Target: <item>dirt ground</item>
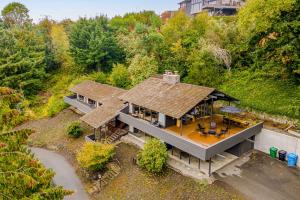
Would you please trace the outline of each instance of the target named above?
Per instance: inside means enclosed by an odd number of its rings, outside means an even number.
[[[220,185],[210,185],[204,182],[197,182],[190,178],[185,177],[177,173],[172,170],[168,169],[160,176],[154,176],[140,169],[131,162],[131,158],[137,154],[138,150],[136,147],[122,143],[117,146],[116,158],[121,162],[121,173],[97,195],[90,198],[93,199],[128,199],[132,200],[137,199],[153,200],[160,199],[170,199],[174,200],[181,199],[211,199],[215,200],[222,199],[241,199],[230,186]],[[66,127],[73,121],[78,120],[80,116],[69,109],[66,109],[54,117],[34,121],[30,121],[18,127],[17,129],[28,128],[34,129],[36,132],[30,136],[29,142],[31,146],[47,148],[56,151],[65,157],[74,167],[77,173],[87,188],[90,184],[83,176],[77,164],[75,157],[76,153],[81,147],[84,142],[84,137],[76,139],[70,138],[66,135]],[[85,135],[92,132],[91,128],[83,124],[85,131]]]
[[[122,167],[121,172],[118,176],[94,198],[98,200],[117,199],[128,199],[133,200],[137,199],[152,200],[157,200],[161,199],[168,200],[186,199],[191,200],[195,199],[199,200],[203,199],[208,200],[212,200],[241,199],[236,194],[227,191],[221,186],[213,184],[208,184],[205,182],[199,182],[187,177],[185,177],[177,173],[170,169],[166,169],[163,175],[157,176],[152,175],[142,170],[132,163],[132,158],[137,154],[138,150],[135,146],[122,143],[118,145],[116,157],[120,162]]]
[[[219,175],[219,185],[225,185],[225,187],[228,185],[234,188],[243,194],[245,199],[262,200],[298,200],[300,197],[300,170],[298,169],[288,168],[286,163],[272,158],[265,154],[260,152],[254,151],[249,160],[240,166],[235,163],[233,163],[222,170]],[[240,173],[228,175],[225,175],[229,168],[233,168],[236,167]],[[247,159],[245,155],[239,160]]]

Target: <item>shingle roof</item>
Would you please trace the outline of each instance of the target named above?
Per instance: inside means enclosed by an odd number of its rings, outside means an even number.
[[[125,90],[123,89],[104,84],[96,83],[96,82],[88,80],[76,85],[69,90],[75,93],[77,93],[93,100],[103,103],[103,101],[109,101],[109,99],[118,97],[121,94],[125,92]]]
[[[70,89],[70,91],[74,92],[96,101],[97,101],[103,104],[101,106],[88,113],[82,117],[80,119],[88,124],[94,128],[98,128],[115,117],[119,111],[123,108],[124,102],[118,97],[122,94],[126,92],[126,90],[115,87],[109,85],[97,83],[93,81],[88,80],[81,83],[77,85]]]
[[[118,112],[126,106],[124,103],[124,102],[117,98],[115,98],[110,101],[105,102],[102,106],[101,106],[88,113],[82,117],[80,119],[94,128],[96,128],[96,129],[100,127],[111,120],[118,115]]]
[[[215,89],[206,87],[188,84],[183,83],[171,84],[168,83],[162,79],[158,78],[152,77],[141,83],[127,92],[121,95],[120,98],[125,101],[162,113],[175,118],[180,118],[189,111],[195,106],[215,91]]]

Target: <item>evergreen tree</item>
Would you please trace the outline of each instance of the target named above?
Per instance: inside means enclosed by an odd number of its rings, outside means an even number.
[[[19,89],[23,90],[25,95],[31,95],[35,93],[42,88],[42,80],[46,77],[45,68],[45,45],[42,37],[33,29],[28,27],[24,28],[17,27],[13,27],[8,29],[0,29],[0,85],[10,87],[14,89]]]
[[[65,190],[60,186],[55,186],[53,183],[54,171],[47,169],[35,158],[33,156],[24,144],[25,144],[29,135],[33,132],[30,130],[23,130],[1,134],[0,135],[0,195],[1,199],[6,200],[34,199],[53,200],[62,200],[67,195],[73,192]]]
[[[70,51],[75,61],[75,63],[84,68],[82,70],[87,70],[110,71],[113,64],[118,62],[122,62],[124,57],[122,50],[119,47],[116,42],[114,35],[108,25],[108,20],[105,16],[101,16],[93,19],[80,18],[78,22],[73,25],[70,35]]]

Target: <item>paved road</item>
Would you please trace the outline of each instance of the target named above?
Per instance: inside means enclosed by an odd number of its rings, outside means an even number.
[[[226,183],[240,192],[245,195],[246,199],[253,200],[299,200],[300,194],[300,170],[288,168],[285,163],[282,162],[275,159],[272,159],[267,155],[257,151],[251,159],[245,156],[230,165],[219,171],[219,180]],[[245,159],[245,162],[242,160]]]
[[[54,183],[57,185],[63,186],[65,188],[71,190],[73,190],[75,193],[70,196],[66,196],[65,200],[87,200],[89,199],[80,180],[76,174],[75,171],[71,165],[66,161],[64,157],[54,152],[39,148],[31,148],[32,151],[41,162],[48,168],[52,168],[55,172],[56,174],[54,178]]]

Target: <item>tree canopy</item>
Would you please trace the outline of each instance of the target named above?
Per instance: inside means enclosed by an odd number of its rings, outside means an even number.
[[[6,6],[3,9],[1,13],[3,19],[5,24],[9,26],[16,25],[21,26],[29,22],[30,22],[29,14],[29,10],[22,4],[17,2],[14,2],[10,3]]]
[[[32,132],[31,130],[21,130],[19,131],[4,133],[0,134],[0,182],[0,193],[1,199],[7,200],[10,199],[16,200],[23,199],[33,199],[56,200],[61,200],[67,195],[73,192],[65,190],[60,186],[55,186],[53,183],[54,171],[45,168],[30,152],[24,144],[25,144],[28,137]]]
[[[122,62],[123,58],[123,52],[116,43],[116,40],[113,34],[108,25],[108,20],[105,16],[101,16],[94,19],[90,19],[82,18],[77,21],[72,27],[70,35],[70,52],[78,66],[83,68],[83,70],[87,70],[110,71],[113,64],[118,62]]]

